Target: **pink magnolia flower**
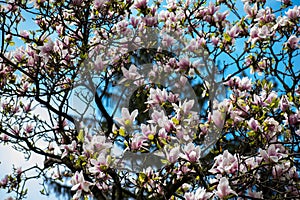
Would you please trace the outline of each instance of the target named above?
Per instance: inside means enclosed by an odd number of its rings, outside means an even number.
[[[225,114],[217,110],[214,110],[211,116],[211,118],[214,123],[217,127],[217,128],[222,129],[224,125],[225,119]]]
[[[73,176],[71,180],[71,184],[73,185],[71,189],[72,191],[76,191],[75,195],[73,195],[73,199],[77,200],[81,197],[82,191],[87,192],[91,191],[89,189],[89,187],[93,184],[84,180],[83,172],[78,173],[78,171],[76,171],[74,176]]]
[[[229,31],[228,29],[227,33],[230,37],[230,38],[234,39],[234,38],[238,37],[239,34],[241,30],[238,26],[239,25],[237,25],[233,26]]]
[[[85,151],[93,153],[99,153],[106,150],[110,149],[112,147],[112,143],[106,140],[108,139],[103,135],[93,135],[90,141],[89,139],[88,142],[84,143],[83,148]]]
[[[278,147],[275,146],[275,144],[271,144],[268,148],[267,150],[262,150],[261,148],[260,153],[260,154],[266,162],[271,162],[269,161],[277,163],[281,158],[287,157],[287,154],[283,153],[281,153],[282,149]]]
[[[1,179],[0,183],[0,187],[4,187],[2,188],[6,187],[6,186],[8,182],[8,175],[7,175],[2,179]]]
[[[185,197],[186,200],[206,200],[210,199],[213,195],[213,193],[209,192],[207,192],[205,188],[201,187],[200,187],[194,192],[196,193],[189,192],[185,193],[184,197]]]
[[[292,172],[292,170],[290,164],[290,162],[288,161],[284,163],[279,163],[272,167],[272,174],[274,178],[284,179],[286,178],[285,173],[291,169]]]
[[[258,9],[257,4],[253,4],[255,5],[252,7],[250,5],[247,1],[244,5],[244,11],[245,11],[247,15],[246,18],[251,18],[255,17],[256,13],[257,15]]]
[[[14,53],[14,58],[15,58],[17,62],[21,62],[25,57],[25,52],[23,47],[21,47],[17,49]]]
[[[20,31],[20,36],[22,36],[24,38],[29,38],[29,32],[27,30],[24,30]]]
[[[223,153],[214,158],[214,164],[210,170],[208,171],[214,174],[219,173],[223,174],[224,173],[231,174],[229,173],[234,173],[237,171],[238,167],[238,161],[236,155],[232,155],[228,150],[225,150]]]
[[[219,38],[214,36],[211,38],[211,42],[216,46],[217,46],[219,42]]]
[[[239,83],[238,87],[242,90],[251,90],[252,86],[252,80],[247,77],[243,77]]]
[[[152,104],[160,104],[164,102],[168,99],[168,91],[167,93],[166,89],[160,90],[162,89],[157,88],[157,89],[150,88],[150,94],[148,99],[150,99],[145,103]]]
[[[187,69],[189,67],[190,67],[191,64],[188,58],[186,57],[185,57],[179,60],[181,61],[178,62],[178,66],[181,67],[179,68],[184,70]]]
[[[158,126],[151,124],[146,124],[148,125],[142,124],[141,123],[141,128],[143,135],[145,135],[147,137],[150,135],[155,135],[157,130],[156,131],[157,127]],[[153,112],[157,112],[156,110]]]
[[[276,22],[277,22],[275,26],[276,28],[276,26],[279,27],[284,27],[288,25],[289,24],[289,20],[287,16],[279,16],[278,18],[277,16]]]
[[[170,123],[167,116],[165,116],[165,114],[163,110],[161,111],[154,110],[154,111],[151,115],[151,120],[148,120],[148,123],[152,123],[160,125],[158,126],[160,127],[168,129],[171,128],[172,125]]]
[[[285,95],[283,95],[280,100],[279,105],[280,109],[284,112],[289,108],[289,104],[288,97]]]
[[[255,94],[253,96],[252,104],[257,105],[264,106],[268,105],[262,100],[266,99],[262,97]]]
[[[229,11],[224,11],[223,13],[217,12],[214,16],[214,20],[217,22],[221,22],[222,23],[226,21],[226,17],[229,15]]]
[[[143,20],[146,26],[150,27],[155,26],[157,25],[158,21],[156,17],[151,17],[147,16],[149,17],[144,17]]]
[[[253,118],[252,118],[248,121],[248,125],[252,130],[257,131],[260,129],[260,126],[258,121]]]
[[[76,151],[77,145],[76,141],[74,139],[71,144],[67,145],[63,145],[62,144],[61,149],[64,149],[64,153],[63,151],[61,158],[63,158],[67,156],[68,154],[73,152]]]
[[[298,110],[297,113],[293,114],[290,114],[288,117],[288,123],[291,125],[295,125],[299,123],[300,121],[300,114]]]
[[[199,159],[201,154],[201,150],[199,146],[195,146],[193,143],[189,143],[189,144],[185,146],[183,150],[184,154],[180,153],[180,157],[191,162],[197,162]]]
[[[276,15],[272,14],[272,10],[268,7],[265,9],[260,9],[257,14],[256,17],[255,21],[258,21],[266,23],[271,22],[275,20],[275,16]]]
[[[147,8],[147,0],[136,0],[134,3],[135,8],[137,9],[141,9],[142,10],[146,8]]]
[[[197,41],[195,39],[191,39],[187,47],[185,48],[190,51],[193,51],[197,50],[198,46]]]
[[[179,157],[180,152],[180,148],[181,147],[177,146],[175,147],[170,150],[168,150],[165,146],[165,151],[167,159],[170,163],[175,163]]]
[[[161,10],[158,15],[158,20],[161,21],[166,21],[168,18],[169,12],[165,10]]]
[[[284,44],[292,49],[296,49],[300,47],[299,43],[300,39],[299,37],[298,39],[295,35],[291,35],[293,36],[290,36],[287,42],[287,43]]]
[[[222,199],[223,199],[228,196],[228,195],[233,194],[237,196],[237,193],[233,190],[231,188],[229,184],[229,182],[226,177],[222,177],[219,182],[219,183],[217,187],[217,191],[215,192],[218,197]]]
[[[205,47],[206,46],[206,42],[205,38],[201,37],[201,38],[197,40],[199,46],[201,47]]]
[[[94,0],[94,5],[95,9],[99,9],[100,8],[105,4],[107,0]]]
[[[289,19],[293,20],[298,18],[299,16],[300,18],[300,11],[298,6],[294,6],[294,8],[293,9],[289,9],[286,13],[286,15],[287,15]]]
[[[182,104],[180,100],[179,104],[180,105],[178,105],[174,103],[172,104],[174,108],[174,109],[177,113],[178,114],[189,115],[192,109],[194,104],[194,100],[189,100],[188,102],[186,98],[185,100]]]
[[[102,71],[104,69],[107,62],[102,60],[102,56],[100,55],[98,56],[97,57],[94,64],[95,64],[95,69],[98,71]],[[122,68],[123,74],[124,72]]]
[[[94,167],[90,167],[89,170],[92,174],[97,174],[99,178],[100,177],[102,178],[106,175],[103,172],[107,169],[110,164],[110,155],[106,155],[106,154],[102,152],[102,154],[101,152],[97,158],[98,159],[91,159],[91,165]]]
[[[128,35],[132,32],[131,29],[128,28],[129,22],[126,20],[121,20],[123,21],[119,21],[116,25],[115,23],[115,26],[117,33],[124,35]]]
[[[210,15],[214,15],[220,8],[220,7],[215,5],[214,3],[210,2],[210,3],[207,9],[207,14]]]
[[[277,92],[271,91],[273,92],[269,93],[265,101],[267,104],[271,104],[273,101],[273,100],[277,99],[278,95],[277,96]],[[264,92],[261,93],[263,94],[261,95],[266,96],[266,93]]]
[[[33,124],[27,124],[25,128],[24,129],[27,134],[34,132],[33,131]]]
[[[196,190],[195,195],[196,199],[199,200],[206,200],[211,198],[213,194],[212,192],[207,192],[205,188],[201,187],[200,187]]]
[[[268,129],[267,130],[274,133],[279,132],[282,130],[282,126],[280,125],[278,121],[277,121],[273,118],[268,117],[263,123],[263,125],[264,123],[266,127],[267,125]]]
[[[262,39],[265,39],[273,35],[273,33],[271,29],[266,25],[265,25],[260,28],[258,28],[258,37]]]
[[[128,108],[122,108],[122,115],[121,113],[122,117],[120,118],[115,119],[123,126],[126,127],[130,127],[132,126],[134,121],[138,114],[138,110],[136,108],[130,115]]]
[[[49,56],[52,51],[53,51],[54,47],[54,42],[50,39],[52,38],[47,38],[47,42],[45,43],[44,44],[44,45],[38,48],[40,51],[39,56],[40,56],[46,59],[46,61],[44,62],[46,62],[49,60]]]
[[[132,139],[131,144],[131,150],[139,150],[144,144],[147,140],[148,139],[144,137],[146,136],[138,135],[135,134]]]
[[[163,46],[165,47],[169,47],[173,45],[176,41],[174,38],[168,35],[164,35],[162,41]]]
[[[274,35],[274,33],[273,28],[268,27],[267,25],[263,25],[262,27],[253,26],[250,30],[250,36],[251,36],[248,41],[251,41],[252,44],[254,44],[259,40],[264,40]]]
[[[232,77],[227,81],[223,83],[223,84],[233,88],[233,87],[237,87],[239,85],[240,79],[239,77]]]
[[[135,28],[137,27],[140,22],[140,18],[132,16],[131,16],[130,20],[130,24]]]
[[[123,76],[126,77],[119,82],[121,83],[128,80],[131,81],[136,81],[140,79],[141,77],[141,76],[137,70],[136,66],[135,65],[131,65],[129,68],[129,70],[125,69],[127,68],[122,67]]]

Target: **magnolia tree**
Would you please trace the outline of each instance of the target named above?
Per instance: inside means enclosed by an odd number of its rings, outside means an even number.
[[[27,197],[27,182],[38,177],[44,187],[38,188],[42,194],[48,194],[51,187],[58,187],[70,192],[73,199],[222,199],[296,199],[300,197],[299,164],[300,152],[300,84],[299,52],[300,29],[300,7],[289,0],[274,1],[258,0],[227,1],[221,0],[214,1],[194,0],[181,1],[113,0],[29,1],[0,1],[1,41],[0,64],[1,119],[0,124],[1,144],[23,153],[27,160],[34,154],[41,155],[44,164],[31,163],[30,167],[15,166],[9,174],[1,174],[0,188],[12,194],[10,199],[22,199]]]

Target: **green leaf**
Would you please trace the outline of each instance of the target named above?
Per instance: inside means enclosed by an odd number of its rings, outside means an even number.
[[[231,42],[232,38],[226,33],[224,33],[224,38],[226,42]]]
[[[84,131],[81,129],[79,132],[78,136],[77,137],[78,141],[83,143],[84,141]]]
[[[15,42],[11,41],[9,43],[10,46],[14,46],[15,44]]]

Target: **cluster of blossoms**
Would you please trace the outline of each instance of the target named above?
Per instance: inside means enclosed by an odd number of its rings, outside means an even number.
[[[232,1],[219,0],[215,1],[178,0],[154,1],[140,0],[77,0],[55,1],[35,0],[28,2],[11,0],[0,5],[0,21],[7,22],[2,27],[0,58],[0,142],[10,145],[30,158],[32,152],[46,157],[43,166],[35,165],[28,169],[14,168],[14,172],[5,176],[0,180],[0,188],[16,194],[16,199],[26,198],[25,183],[36,176],[30,175],[35,169],[39,176],[70,188],[74,200],[92,197],[103,199],[184,199],[192,200],[207,199],[297,199],[300,195],[299,165],[300,113],[299,57],[300,39],[300,7],[287,0],[273,2],[265,0],[243,0],[241,6],[234,5]],[[23,13],[28,13],[35,22],[37,30],[22,30]],[[25,44],[11,51],[18,39]],[[31,13],[40,13],[34,17]],[[89,116],[91,108],[94,112]]]

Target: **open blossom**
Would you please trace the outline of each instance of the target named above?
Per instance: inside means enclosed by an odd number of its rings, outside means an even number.
[[[195,146],[193,143],[189,143],[189,144],[185,146],[183,150],[184,154],[182,154],[181,152],[180,157],[187,160],[191,162],[197,162],[199,159],[201,154],[201,150],[199,146]]]
[[[246,18],[252,18],[257,14],[258,10],[257,4],[253,4],[255,5],[252,7],[250,5],[247,1],[244,5],[244,10],[247,14]]]
[[[165,114],[163,110],[161,111],[154,110],[154,111],[151,115],[151,120],[148,120],[149,123],[153,123],[157,124],[161,127],[164,127],[164,122],[167,122],[168,120],[168,119],[165,115]]]
[[[98,157],[96,158],[98,159],[91,159],[91,165],[94,167],[90,167],[89,170],[91,173],[95,174],[99,174],[100,176],[104,176],[102,172],[106,170],[109,165],[111,164],[110,161],[110,155],[106,155],[106,154],[102,152],[103,153],[100,153]]]
[[[236,172],[238,168],[238,161],[236,155],[232,155],[228,150],[225,150],[223,153],[214,158],[214,164],[210,170],[208,171],[214,174],[219,173],[224,174],[222,173],[227,173],[227,174]]]
[[[210,199],[213,195],[213,193],[211,192],[207,192],[205,188],[201,187],[200,187],[194,192],[196,193],[189,192],[185,193],[184,198],[185,196],[185,200],[206,200]]]
[[[77,145],[76,141],[74,139],[70,145],[63,145],[62,144],[61,149],[64,149],[64,153],[63,151],[61,158],[63,158],[67,156],[68,154],[73,152],[76,151]]]
[[[73,185],[71,189],[72,191],[76,191],[75,196],[74,194],[73,199],[77,200],[81,197],[82,191],[87,192],[91,191],[89,189],[89,187],[93,184],[84,180],[83,172],[78,173],[78,171],[77,170],[74,176],[73,176],[71,180],[71,184]]]
[[[282,130],[282,126],[280,125],[278,121],[277,121],[273,118],[269,118],[269,117],[262,123],[267,127],[269,128],[267,130],[274,133],[275,132],[280,132]]]
[[[168,47],[172,46],[176,41],[174,38],[168,35],[164,35],[162,41],[163,46]]]
[[[180,149],[180,147],[178,146],[175,147],[170,150],[167,150],[165,146],[165,151],[167,159],[170,163],[175,163],[179,157]]]
[[[258,121],[253,118],[252,118],[248,121],[248,125],[252,130],[257,131],[260,129],[260,126]]]
[[[147,139],[146,140],[145,136],[139,135],[134,135],[131,142],[131,150],[137,150],[141,148],[146,141]]]
[[[181,61],[178,62],[178,66],[181,67],[179,68],[185,70],[189,68],[191,64],[189,58],[185,57],[179,60]]]
[[[299,123],[300,121],[300,113],[297,109],[297,113],[293,114],[288,115],[290,116],[284,116],[287,118],[287,122],[291,125],[295,125]]]
[[[219,182],[219,183],[217,187],[217,191],[215,192],[218,197],[222,199],[223,199],[228,196],[228,195],[233,194],[237,196],[237,193],[233,190],[231,188],[229,184],[229,182],[226,177],[222,177]]]
[[[275,15],[273,13],[272,15],[272,10],[268,7],[265,9],[260,9],[257,14],[255,21],[258,21],[266,23],[271,22],[275,19]]]
[[[293,20],[298,18],[299,16],[300,18],[300,10],[298,6],[294,6],[294,8],[292,9],[290,9],[286,12],[286,16],[287,15],[289,19]]]
[[[98,152],[104,151],[111,148],[112,147],[112,143],[111,142],[107,142],[107,138],[103,135],[93,135],[92,140],[85,143],[84,143],[83,147],[85,151],[88,151],[93,153],[95,152],[100,153]]]
[[[295,35],[291,35],[293,36],[290,36],[286,44],[285,42],[285,46],[286,45],[292,49],[296,49],[300,47],[299,43],[300,39],[299,37],[298,39]]]
[[[131,65],[128,70],[126,68],[122,67],[122,70],[124,77],[120,82],[121,83],[125,81],[134,81],[133,83],[138,86],[140,85],[140,82],[142,82],[142,77],[137,70],[137,69],[135,65]],[[102,63],[103,65],[106,63]]]
[[[50,39],[52,38],[47,38],[47,42],[45,43],[44,44],[44,45],[38,48],[40,51],[39,56],[43,57],[45,60],[46,63],[49,59],[49,56],[52,51],[53,51],[54,47],[54,42]]]
[[[179,114],[187,115],[191,113],[189,112],[192,112],[192,109],[194,104],[194,100],[189,100],[188,102],[186,98],[185,100],[182,104],[180,100],[179,104],[180,105],[178,105],[174,103],[172,104],[174,108],[175,111]]]
[[[122,108],[122,116],[123,117],[115,119],[123,126],[126,127],[130,127],[132,126],[134,121],[138,114],[138,110],[136,108],[130,115],[128,108]]]
[[[269,146],[267,150],[260,150],[260,153],[263,158],[266,162],[270,162],[271,161],[276,163],[281,159],[288,156],[286,155],[288,154],[282,153],[284,151],[284,147],[280,146],[283,148],[278,147],[274,144],[272,144],[270,145]]]
[[[250,37],[248,41],[250,42],[250,40],[252,44],[254,44],[259,40],[263,40],[267,39],[272,36],[274,35],[274,33],[273,29],[267,26],[268,25],[264,25],[261,27],[253,26],[250,30]]]

